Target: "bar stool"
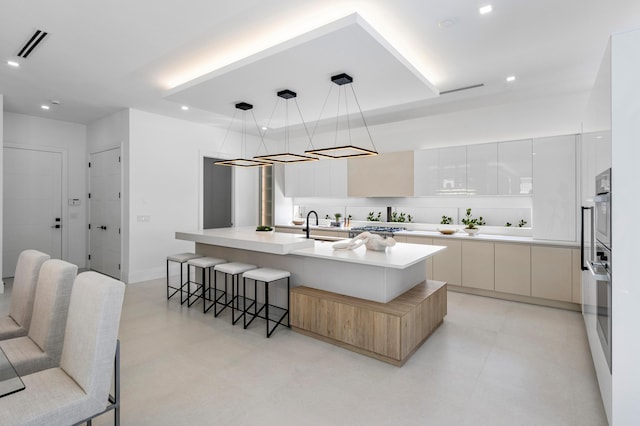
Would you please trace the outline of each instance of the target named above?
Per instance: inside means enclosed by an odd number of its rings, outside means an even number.
[[[174,296],[179,290],[181,293],[181,304],[185,303],[182,299],[182,290],[185,284],[183,280],[183,265],[189,260],[204,256],[192,253],[181,253],[167,256],[166,265],[166,270],[167,300]],[[169,262],[174,262],[180,264],[180,287],[174,287],[170,285],[169,270]],[[170,295],[170,289],[175,290]]]
[[[243,290],[245,298],[244,325],[245,330],[257,316],[258,317],[266,320],[266,335],[268,339],[276,328],[281,324],[285,317],[287,317],[287,327],[290,328],[289,307],[290,277],[291,272],[269,268],[260,268],[243,273]],[[271,284],[286,279],[287,284],[286,303],[286,309],[269,303],[269,289]],[[248,299],[246,296],[246,279],[254,280],[254,299]],[[257,282],[264,282],[264,304],[259,307],[257,289]],[[269,312],[271,308],[277,316],[276,319],[271,319]],[[270,330],[268,322],[274,322],[276,323]],[[253,314],[248,310],[253,306]],[[252,303],[246,304],[247,299]],[[264,309],[264,316],[260,315]],[[251,319],[247,321],[249,315]]]
[[[203,298],[203,313],[208,312],[215,303],[213,303],[207,307],[207,300],[211,302],[211,272],[212,268],[219,264],[223,264],[227,262],[226,260],[217,258],[207,257],[199,257],[187,261],[187,302],[189,307],[199,299]],[[201,269],[202,273],[202,279],[200,283],[197,282],[197,278],[193,281],[191,281],[190,276],[191,266],[196,269],[194,275],[197,275],[197,268]],[[194,283],[196,287],[196,291],[201,290],[200,296],[191,292],[191,286]],[[216,276],[214,272],[214,289],[216,288],[215,284]],[[197,296],[194,301],[191,300],[193,296]],[[214,298],[216,297],[215,290],[214,291]],[[206,277],[208,271],[208,281]],[[208,297],[205,296],[206,293]]]
[[[214,289],[215,297],[214,306],[215,304],[214,315],[216,317],[230,305],[232,309],[232,324],[235,324],[244,314],[244,293],[242,297],[239,294],[239,279],[240,275],[246,272],[257,268],[256,265],[249,264],[238,262],[231,262],[229,263],[219,264],[214,267],[214,274],[219,272],[224,274],[224,291],[220,290],[220,295],[218,295],[219,291],[217,287],[217,282],[214,278]],[[231,289],[231,300],[228,299],[228,292],[227,285],[229,276],[232,276]],[[236,311],[240,309],[238,303],[241,299],[243,303],[242,314],[236,318]],[[222,309],[218,310],[217,305],[222,305]],[[224,297],[224,302],[219,301]]]

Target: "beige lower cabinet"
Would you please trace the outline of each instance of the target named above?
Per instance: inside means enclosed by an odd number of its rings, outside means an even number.
[[[572,249],[572,302],[582,304],[582,300],[581,269],[581,255],[579,249]]]
[[[334,230],[322,229],[314,229],[312,228],[311,234],[317,236],[324,236],[342,238],[348,238],[348,236],[349,232],[346,230],[342,230],[338,229]]]
[[[438,253],[432,257],[433,263],[432,267],[434,280],[446,282],[448,284],[462,286],[462,243],[460,240],[433,238],[433,245],[446,246],[447,249]]]
[[[462,286],[482,289],[487,290],[494,290],[494,243],[490,242],[478,242],[464,241],[462,244]]]
[[[511,244],[497,243],[494,245],[495,255],[495,291],[527,296],[531,296],[531,246],[522,244]]]
[[[403,242],[413,244],[434,245],[432,238],[421,237],[405,236],[394,236],[397,242]],[[426,262],[427,274],[427,280],[433,280],[433,257],[429,257]]]
[[[531,282],[532,296],[542,298],[568,302],[572,302],[572,249],[568,248],[533,246],[531,249],[531,265],[532,269],[531,278]]]

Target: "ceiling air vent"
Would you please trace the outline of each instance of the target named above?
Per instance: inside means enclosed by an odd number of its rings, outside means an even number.
[[[484,86],[484,83],[480,83],[475,85],[458,88],[440,92],[440,95],[442,95],[457,92],[472,89],[482,87]]]
[[[36,30],[29,39],[19,51],[17,56],[24,58],[27,58],[33,51],[45,38],[48,34],[47,32],[40,30]]]

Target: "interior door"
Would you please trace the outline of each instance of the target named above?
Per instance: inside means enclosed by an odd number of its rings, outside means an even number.
[[[231,167],[218,165],[213,164],[219,159],[205,157],[203,168],[203,192],[203,225],[204,229],[229,227],[232,226],[232,184]]]
[[[90,211],[89,234],[89,263],[92,270],[120,279],[121,247],[121,171],[120,148],[90,154],[90,190],[89,207]]]
[[[10,277],[14,275],[17,261],[20,252],[26,249],[35,249],[48,254],[53,258],[61,258],[62,254],[62,156],[60,152],[8,147],[4,147],[3,168],[3,277]]]

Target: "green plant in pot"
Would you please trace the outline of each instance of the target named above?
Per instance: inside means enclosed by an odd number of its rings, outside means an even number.
[[[452,217],[451,217],[444,215],[443,214],[440,224],[453,224],[453,220]]]
[[[465,216],[461,220],[461,222],[466,225],[464,229],[471,237],[479,232],[478,226],[483,225],[486,223],[481,215],[479,218],[474,218],[471,213],[471,208],[467,208]]]
[[[333,222],[333,226],[340,227],[341,223],[340,220],[342,216],[342,214],[340,213],[336,213],[334,214],[335,220],[335,222]]]

